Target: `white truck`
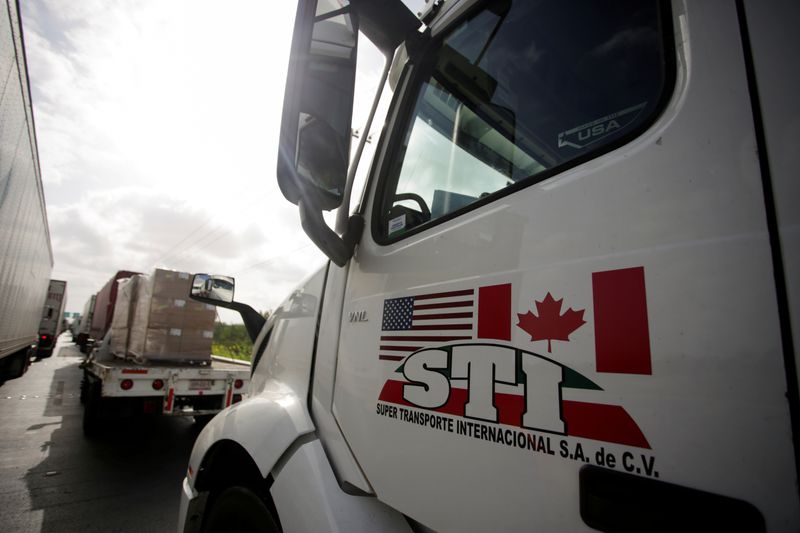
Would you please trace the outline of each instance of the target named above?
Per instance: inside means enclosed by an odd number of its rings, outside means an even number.
[[[286,198],[298,205],[304,230],[331,261],[302,283],[268,321],[255,343],[251,397],[215,417],[198,436],[183,484],[179,531],[800,531],[798,366],[794,341],[800,336],[800,181],[797,177],[800,130],[800,6],[797,2],[628,0],[615,2],[432,1],[418,20],[396,0],[299,1],[286,89],[278,166],[278,181]],[[384,53],[392,99],[360,199],[351,213],[349,196],[364,139],[348,159],[357,40],[367,38]],[[325,224],[321,212],[338,208],[336,233]]]

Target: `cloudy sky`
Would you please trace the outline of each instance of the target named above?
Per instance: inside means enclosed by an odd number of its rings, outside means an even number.
[[[67,311],[80,312],[86,300],[118,270],[151,271],[156,267],[233,275],[237,281],[236,298],[260,310],[274,309],[301,279],[321,265],[325,258],[302,232],[296,207],[282,198],[275,180],[277,143],[289,47],[296,4],[290,1],[234,0],[223,3],[207,0],[25,0],[21,5],[40,159],[55,260],[52,278],[68,280]],[[375,91],[382,64],[377,54],[360,45],[364,59],[360,59],[356,90],[363,103]],[[362,103],[353,122],[354,128],[362,127],[367,113]],[[419,10],[423,0],[408,0],[412,8]]]

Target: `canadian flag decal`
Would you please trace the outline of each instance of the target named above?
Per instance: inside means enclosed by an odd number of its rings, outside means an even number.
[[[561,315],[562,300],[555,300],[548,291],[543,301],[535,301],[538,316],[529,311],[524,314],[518,314],[518,327],[531,335],[531,341],[548,340],[548,353],[552,352],[551,340],[569,341],[569,335],[585,323],[583,319],[584,310],[577,311],[570,308]]]
[[[594,311],[595,355],[598,372],[651,375],[651,359],[644,271],[644,267],[636,267],[593,273],[592,278]]]

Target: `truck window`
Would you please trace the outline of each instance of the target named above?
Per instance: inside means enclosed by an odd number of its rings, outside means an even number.
[[[533,2],[501,0],[485,4],[429,49],[418,68],[409,115],[401,135],[395,138],[386,180],[381,186],[373,230],[377,242],[390,243],[417,227],[448,219],[458,213],[539,181],[614,148],[641,132],[651,123],[670,94],[672,73],[669,17],[657,1],[626,0],[617,2],[582,1],[565,3],[552,0]]]

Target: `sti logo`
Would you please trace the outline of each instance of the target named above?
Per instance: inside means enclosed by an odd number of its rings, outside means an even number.
[[[541,301],[535,301],[536,312],[512,313],[512,284],[503,284],[471,289],[385,299],[379,354],[380,360],[402,362],[382,387],[379,401],[499,424],[650,449],[648,441],[636,423],[622,406],[569,399],[576,390],[604,390],[592,380],[554,359],[510,344],[513,326],[529,334],[531,343],[546,341],[549,355],[555,342],[569,342],[570,335],[584,325],[584,310],[562,309],[564,300],[557,300],[548,292]],[[649,337],[643,267],[593,273],[592,279],[596,369],[600,373],[651,374]]]

